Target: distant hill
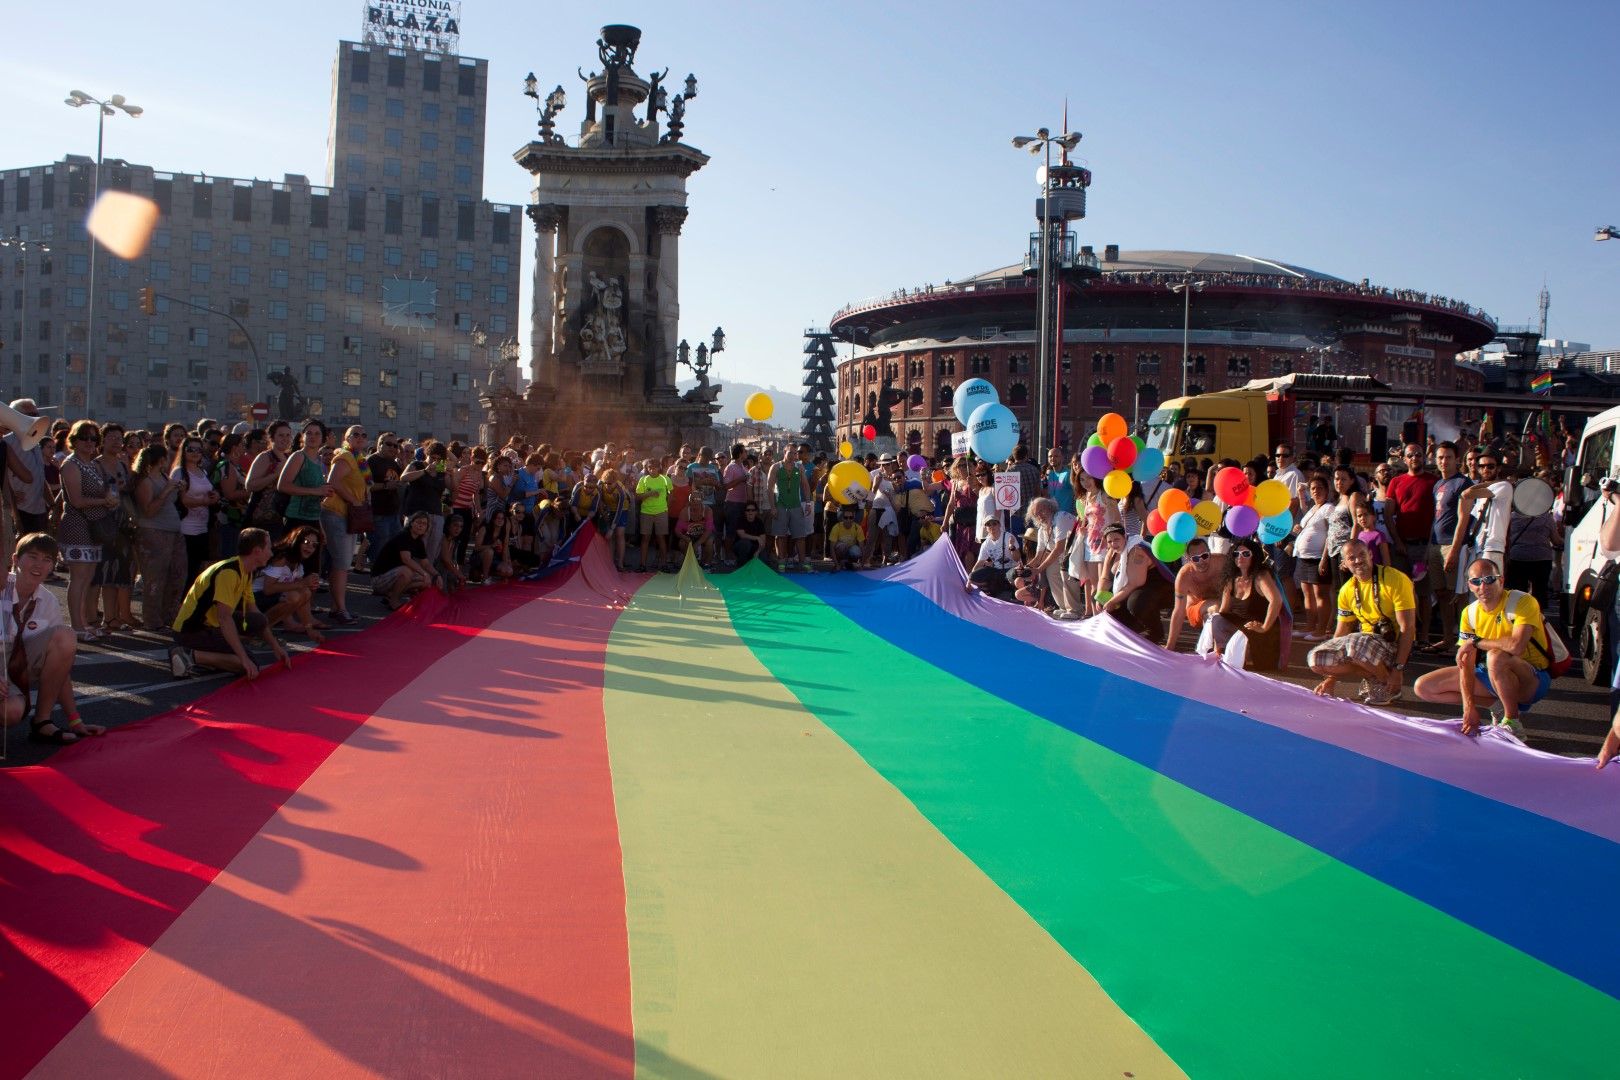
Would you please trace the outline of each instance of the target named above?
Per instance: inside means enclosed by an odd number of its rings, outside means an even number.
[[[802,403],[799,391],[786,391],[773,387],[763,387],[753,384],[717,379],[723,385],[718,400],[722,410],[716,415],[717,422],[730,423],[747,419],[743,409],[746,399],[755,392],[765,392],[772,398],[775,410],[768,423],[798,431],[801,423],[800,412]],[[683,393],[696,385],[695,379],[677,383],[678,389]]]

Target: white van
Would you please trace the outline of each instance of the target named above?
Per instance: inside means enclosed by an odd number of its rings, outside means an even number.
[[[1607,612],[1590,610],[1591,591],[1603,567],[1620,553],[1600,551],[1598,538],[1606,507],[1599,488],[1605,478],[1616,477],[1615,443],[1620,426],[1620,406],[1589,418],[1581,437],[1576,463],[1565,478],[1565,500],[1566,546],[1564,556],[1564,610],[1568,620],[1565,631],[1566,640],[1583,665],[1586,676],[1595,686],[1606,682],[1611,672],[1604,659],[1607,633]]]

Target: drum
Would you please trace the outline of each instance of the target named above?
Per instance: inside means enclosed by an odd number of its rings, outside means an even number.
[[[1555,492],[1549,484],[1539,478],[1531,477],[1519,481],[1515,486],[1512,504],[1514,511],[1526,517],[1538,517],[1548,512],[1553,507],[1555,500]]]

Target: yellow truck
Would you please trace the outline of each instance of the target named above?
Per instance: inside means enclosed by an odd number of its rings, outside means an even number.
[[[1147,419],[1146,445],[1160,449],[1168,459],[1178,461],[1184,458],[1232,459],[1242,462],[1269,455],[1277,440],[1291,441],[1294,401],[1290,395],[1269,393],[1262,389],[1243,388],[1165,401]]]

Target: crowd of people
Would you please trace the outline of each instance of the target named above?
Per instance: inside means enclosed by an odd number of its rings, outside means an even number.
[[[875,453],[863,457],[870,483],[833,487],[835,459],[803,443],[652,454],[609,442],[587,451],[534,444],[517,435],[501,447],[423,440],[309,421],[228,428],[210,421],[146,431],[87,420],[59,424],[36,448],[8,435],[0,463],[8,512],[0,515],[0,541],[15,557],[0,611],[8,632],[8,725],[31,715],[31,737],[61,744],[100,733],[78,717],[70,677],[76,646],[123,630],[162,635],[176,678],[202,667],[257,676],[252,642],[288,663],[279,633],[321,641],[327,628],[354,622],[349,574],[364,569],[377,602],[396,609],[419,591],[489,584],[543,564],[578,524],[593,521],[624,573],[673,572],[688,554],[711,570],[763,559],[781,571],[863,569],[908,559],[943,538],[963,560],[969,588],[1070,621],[1104,614],[1151,641],[1263,672],[1286,669],[1293,640],[1305,643],[1318,694],[1358,681],[1361,701],[1385,706],[1406,693],[1459,705],[1468,732],[1488,720],[1521,731],[1521,714],[1546,694],[1561,645],[1546,615],[1562,547],[1561,501],[1533,517],[1514,509],[1513,479],[1531,475],[1557,488],[1557,469],[1537,465],[1516,441],[1411,443],[1362,471],[1347,452],[1298,455],[1285,443],[1266,461],[1171,460],[1161,476],[1114,499],[1072,458],[1052,449],[1042,469],[1021,445],[1003,464],[962,457],[935,462]],[[1293,530],[1274,544],[1208,530],[1172,565],[1155,558],[1149,545],[1149,514],[1169,487],[1203,500],[1220,468],[1242,467],[1251,484],[1278,478],[1292,494]],[[1455,654],[1455,663],[1407,685],[1407,662],[1415,651]],[[1012,511],[996,507],[995,472],[1016,473],[1021,497]],[[39,586],[65,572],[65,604]],[[26,398],[12,407],[37,416]]]
[[[1493,316],[1463,301],[1411,289],[1395,289],[1371,284],[1368,279],[1352,282],[1318,276],[1297,275],[1292,273],[1212,272],[1197,271],[1197,278],[1211,286],[1275,289],[1394,300],[1428,305],[1495,323]],[[835,320],[849,314],[903,300],[968,291],[979,291],[1004,287],[1004,281],[999,280],[964,283],[928,284],[917,288],[896,290],[879,298],[847,305],[834,316]],[[1189,271],[1142,271],[1112,270],[1105,273],[1091,288],[1115,286],[1141,286],[1166,287],[1187,283]]]

